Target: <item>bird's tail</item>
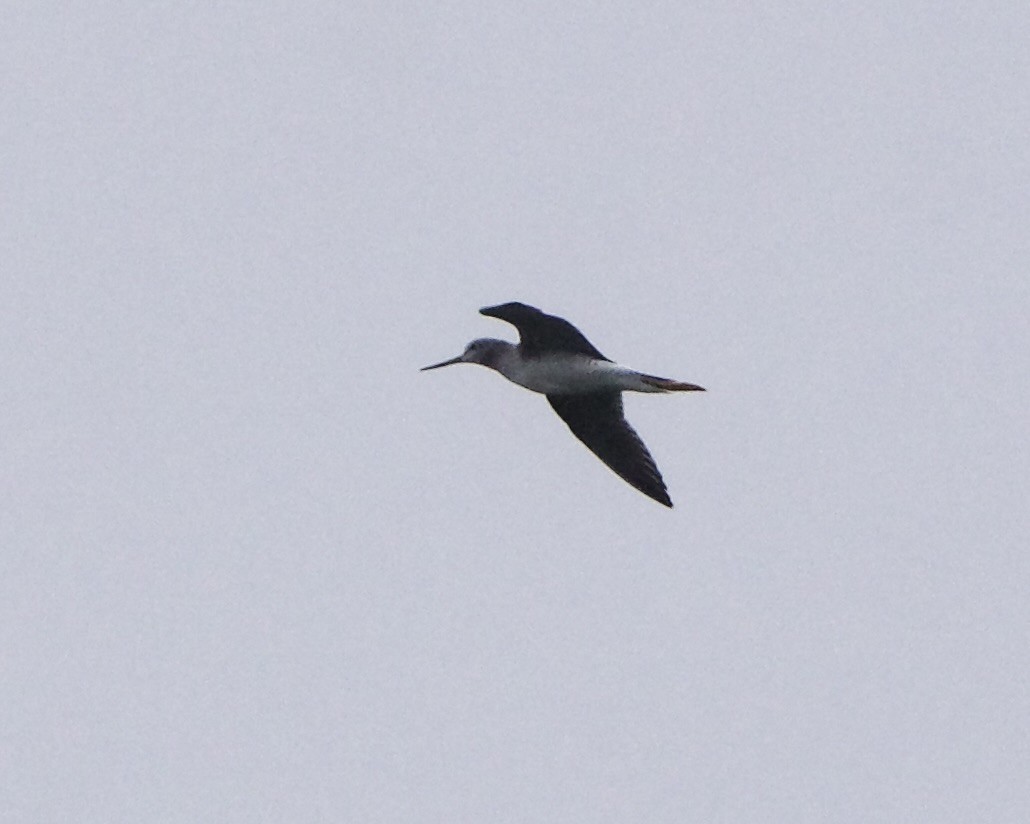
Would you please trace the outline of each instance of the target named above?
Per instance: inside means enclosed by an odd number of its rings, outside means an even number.
[[[648,375],[641,375],[640,377],[645,384],[652,387],[657,391],[706,391],[703,387],[693,384],[676,381],[671,379]]]

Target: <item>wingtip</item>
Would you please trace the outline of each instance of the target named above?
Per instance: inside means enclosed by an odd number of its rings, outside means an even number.
[[[478,312],[485,316],[494,317],[505,320],[514,313],[540,313],[539,309],[517,301],[513,301],[500,304],[483,307]]]

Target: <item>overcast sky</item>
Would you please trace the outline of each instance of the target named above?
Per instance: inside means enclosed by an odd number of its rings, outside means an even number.
[[[0,820],[14,822],[888,822],[1028,822],[1030,815],[1030,14],[1025,3],[479,3],[11,3],[0,31],[0,769]],[[418,373],[480,336],[514,337],[513,329],[476,311],[515,299],[570,319],[608,356],[626,365],[708,387],[706,394],[626,396],[627,416],[652,449],[677,507],[668,511],[623,483],[572,437],[544,400],[477,366]]]

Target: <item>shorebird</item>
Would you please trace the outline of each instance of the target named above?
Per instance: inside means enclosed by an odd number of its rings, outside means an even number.
[[[518,345],[502,340],[487,338],[473,340],[459,356],[425,367],[420,372],[460,363],[478,364],[497,371],[509,380],[532,391],[544,394],[552,407],[578,439],[619,476],[639,491],[667,507],[673,507],[665,483],[649,451],[623,415],[622,392],[704,391],[702,386],[641,373],[618,365],[603,355],[568,321],[519,302],[481,308],[480,314],[505,321],[516,327],[520,340]]]

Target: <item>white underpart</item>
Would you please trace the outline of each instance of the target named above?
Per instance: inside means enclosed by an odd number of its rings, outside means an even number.
[[[514,348],[504,353],[497,364],[497,371],[513,382],[535,392],[546,394],[572,394],[605,391],[661,392],[665,390],[645,381],[642,374],[608,361],[598,360],[580,355],[551,355],[537,359],[522,359]]]

